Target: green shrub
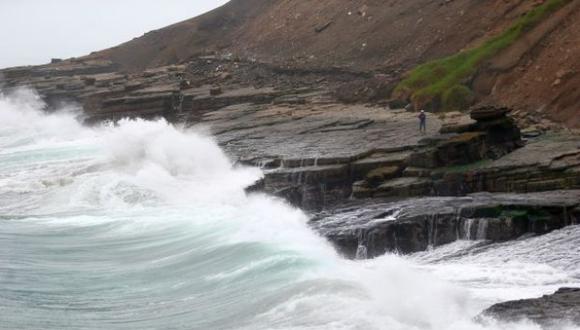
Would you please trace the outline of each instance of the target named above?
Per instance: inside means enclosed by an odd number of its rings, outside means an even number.
[[[461,82],[475,74],[480,64],[494,56],[517,40],[524,33],[532,28],[549,15],[572,0],[549,0],[542,4],[532,9],[525,15],[518,19],[515,23],[502,33],[483,42],[480,46],[466,50],[448,57],[432,61],[418,66],[409,73],[407,77],[395,89],[394,96],[400,98],[409,98],[422,107],[428,104],[438,104],[442,99],[442,103],[445,107],[445,95],[452,98],[458,93],[462,95],[466,91],[456,88]]]

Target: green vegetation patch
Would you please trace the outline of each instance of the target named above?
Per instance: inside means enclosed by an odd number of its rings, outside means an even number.
[[[493,207],[478,209],[475,213],[475,217],[495,218],[504,219],[510,219],[516,221],[531,221],[529,222],[539,221],[548,222],[551,218],[550,213],[545,210],[541,209],[527,207],[509,206],[497,206]]]
[[[471,90],[465,85],[465,81],[473,75],[481,63],[491,58],[512,44],[525,33],[542,21],[546,17],[572,0],[549,0],[534,8],[520,18],[510,27],[500,34],[486,41],[477,47],[466,50],[448,57],[436,60],[420,65],[411,71],[407,77],[395,88],[394,95],[400,97],[410,98],[416,105],[423,106],[430,104],[435,107],[440,107],[444,110],[463,110],[473,102]]]
[[[502,211],[499,217],[501,219],[510,219],[516,221],[538,222],[547,223],[550,221],[551,217],[550,213],[545,210],[541,209],[535,209],[506,209]]]

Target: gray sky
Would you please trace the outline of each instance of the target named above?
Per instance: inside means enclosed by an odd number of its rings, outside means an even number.
[[[148,31],[166,26],[198,15],[224,4],[228,0],[0,0],[0,68],[15,66],[47,63],[52,58],[66,58],[85,55],[93,51],[111,47],[139,36]]]

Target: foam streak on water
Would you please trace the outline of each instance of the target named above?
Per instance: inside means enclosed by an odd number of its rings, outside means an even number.
[[[370,261],[347,261],[337,256],[332,247],[307,227],[307,218],[302,212],[268,196],[244,194],[244,188],[262,176],[258,169],[235,167],[210,137],[175,127],[163,121],[126,120],[114,125],[87,128],[78,124],[71,113],[41,114],[42,104],[34,93],[22,90],[15,95],[0,97],[0,329],[536,329],[530,324],[491,324],[486,327],[471,321],[484,307],[505,297],[494,292],[498,275],[491,271],[502,257],[489,250],[470,257],[454,256],[454,251],[443,253],[452,259],[434,258],[440,251],[436,250],[427,255],[405,258],[387,256]],[[525,263],[539,275],[531,274],[537,294],[563,283],[573,283],[579,271],[566,262],[568,254],[562,250],[562,263],[523,261],[516,257],[506,263]],[[501,288],[518,295],[527,284],[513,280],[524,273],[515,269],[501,284]],[[457,271],[459,279],[451,278]]]

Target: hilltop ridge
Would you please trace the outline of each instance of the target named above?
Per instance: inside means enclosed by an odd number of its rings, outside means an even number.
[[[108,59],[119,65],[122,70],[133,72],[164,65],[184,63],[196,57],[210,54],[271,64],[288,68],[341,68],[350,70],[389,74],[399,79],[416,66],[429,61],[451,55],[478,45],[508,29],[511,25],[535,7],[544,5],[547,1],[529,0],[507,1],[445,0],[374,0],[344,1],[234,0],[225,5],[204,15],[152,32],[116,47],[92,54],[89,59]],[[580,70],[580,0],[569,0],[561,9],[550,15],[531,31],[526,31],[516,44],[502,52],[483,67],[470,82],[476,94],[477,101],[500,103],[518,110],[547,113],[551,119],[572,127],[579,127],[580,76],[576,73]]]

